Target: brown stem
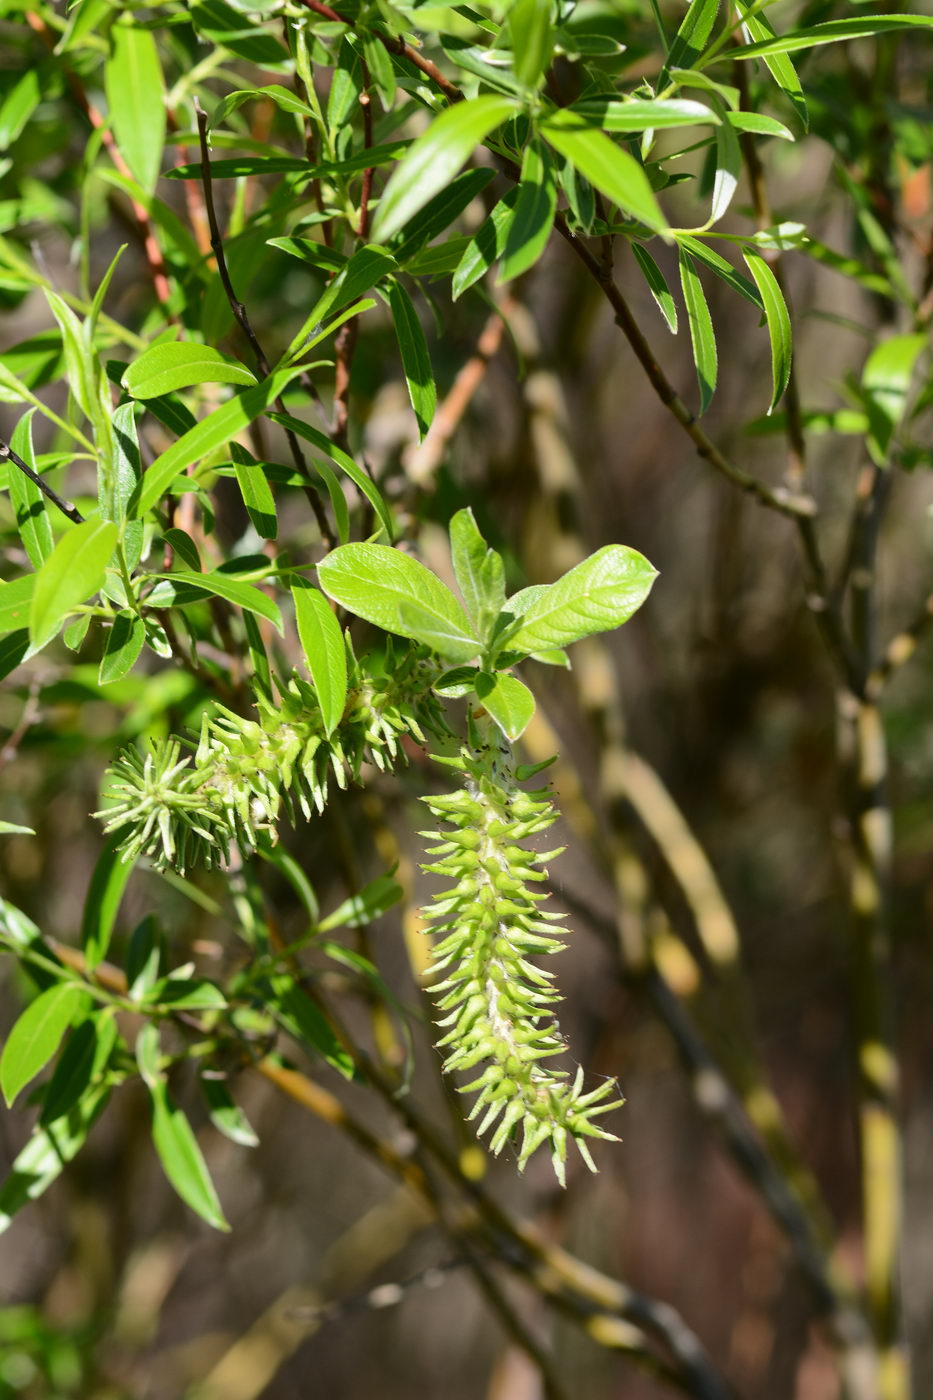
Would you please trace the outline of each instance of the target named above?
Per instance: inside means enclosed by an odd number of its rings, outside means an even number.
[[[84,523],[84,518],[74,505],[60,497],[39,474],[34,471],[5,441],[0,440],[0,461],[8,460],[33,482],[42,493],[56,506],[58,510],[74,523],[79,524]]]
[[[229,273],[214,202],[210,155],[208,145],[208,122],[207,115],[196,96],[194,103],[197,119],[201,158],[200,171],[210,235],[211,247],[214,253],[219,277],[233,315],[250,346],[259,372],[263,378],[268,378],[271,371],[270,363],[252,327],[246,308],[236,295]],[[329,550],[335,548],[338,541],[329,524],[319,493],[310,479],[307,463],[296,436],[290,429],[284,429],[295,468],[304,479],[304,491],[315,517],[322,539]],[[280,414],[288,413],[283,401],[280,397],[275,400],[275,407]]]

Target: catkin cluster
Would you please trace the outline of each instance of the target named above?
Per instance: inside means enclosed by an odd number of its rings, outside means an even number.
[[[227,861],[232,843],[246,852],[255,848],[260,831],[274,832],[283,810],[290,820],[324,810],[331,780],[343,788],[358,778],[364,761],[386,770],[404,758],[401,739],[408,734],[418,742],[447,733],[440,704],[430,691],[438,670],[412,650],[400,655],[390,650],[378,663],[355,662],[341,724],[328,736],[314,688],[294,674],[274,700],[259,695],[254,720],[219,705],[203,720],[200,739],[191,755],[184,756],[177,738],[152,745],[148,751],[125,750],[110,770],[104,788],[114,803],[99,814],[107,832],[119,832],[125,861],[147,856],[158,869],[208,867]]]
[[[445,1034],[440,1042],[447,1071],[483,1070],[460,1090],[478,1093],[470,1117],[483,1113],[479,1134],[498,1124],[489,1146],[497,1155],[509,1139],[521,1134],[518,1161],[521,1170],[536,1149],[548,1143],[557,1177],[564,1184],[568,1139],[574,1140],[589,1168],[596,1170],[585,1140],[589,1136],[616,1140],[593,1120],[621,1104],[614,1080],[584,1093],[581,1069],[572,1077],[549,1062],[567,1049],[553,1011],[561,996],[552,987],[554,974],[531,961],[534,956],[560,952],[560,914],[541,908],[546,896],[538,887],[547,877],[543,865],[559,851],[537,852],[527,843],[552,825],[558,816],[546,790],[524,791],[517,782],[509,744],[490,735],[490,742],[462,754],[458,764],[466,782],[455,794],[424,798],[442,829],[424,834],[440,843],[427,852],[440,858],[423,868],[452,882],[425,911],[436,939],[430,971],[443,976],[432,988]]]

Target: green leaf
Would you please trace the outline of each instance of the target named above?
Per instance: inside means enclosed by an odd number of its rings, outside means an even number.
[[[100,591],[105,579],[106,569],[118,537],[117,525],[93,519],[69,529],[61,538],[37,574],[30,607],[29,626],[31,644],[37,649],[43,646],[57,634],[66,616],[75,608]]]
[[[679,251],[680,275],[700,393],[700,417],[705,413],[714,395],[717,381],[718,357],[714,330],[708,306],[692,256],[682,246]]]
[[[237,443],[231,443],[231,453],[237,482],[250,520],[260,538],[276,539],[278,527],[275,499],[261,463],[257,462],[247,450]]]
[[[708,42],[719,8],[719,0],[691,0],[688,10],[679,27],[667,56],[659,85],[664,86],[669,69],[678,68],[691,69],[700,57]]]
[[[404,230],[392,240],[392,251],[399,263],[405,262],[424,247],[429,241],[445,232],[453,222],[486,187],[494,177],[494,171],[488,168],[466,169],[448,184],[424,206],[422,210],[406,224]]]
[[[499,201],[481,225],[465,249],[452,279],[452,295],[454,302],[488,271],[495,261],[502,256],[510,228],[515,217],[515,211],[519,196],[519,189],[516,185]]]
[[[54,539],[43,493],[35,483],[11,463],[8,478],[11,502],[15,511],[17,524],[24,547],[34,568],[38,569],[53,551]],[[37,471],[32,436],[32,420],[36,409],[30,409],[18,422],[10,442],[11,449],[20,456],[33,471]]]
[[[804,132],[809,129],[809,114],[807,104],[800,81],[792,62],[783,54],[765,55],[764,61],[772,76],[785,94],[793,107]],[[738,11],[753,40],[767,42],[775,36],[775,32],[765,14],[751,14],[752,0],[736,0]]]
[[[114,447],[113,472],[113,492],[110,504],[113,519],[123,527],[123,550],[127,568],[131,571],[138,565],[142,553],[144,530],[142,522],[126,520],[129,503],[141,480],[142,470],[133,403],[127,403],[119,406],[113,413],[112,424]]]
[[[144,621],[140,615],[129,610],[122,610],[116,614],[108,634],[99,670],[99,683],[104,685],[120,680],[132,669],[142,650],[146,634]]]
[[[411,299],[405,289],[396,278],[389,283],[389,303],[400,351],[410,399],[417,421],[420,439],[424,439],[430,427],[437,405],[437,396],[429,350],[422,325]]]
[[[5,94],[0,110],[0,151],[6,151],[18,138],[41,100],[42,94],[41,67],[35,63],[22,73]]]
[[[233,1099],[224,1080],[216,1077],[209,1071],[200,1074],[200,1086],[206,1102],[211,1122],[224,1136],[241,1146],[254,1147],[258,1145],[259,1139],[242,1109]]]
[[[157,575],[174,583],[181,583],[219,597],[243,609],[259,615],[274,625],[281,635],[284,631],[281,614],[277,604],[253,585],[232,577],[229,573],[219,571],[199,572],[184,570],[176,570],[169,574]]]
[[[403,899],[405,894],[402,886],[389,875],[382,875],[373,880],[357,893],[351,896],[317,924],[318,932],[323,933],[340,927],[357,928],[368,926]]]
[[[645,170],[633,156],[616,144],[604,133],[585,124],[568,109],[560,109],[548,115],[540,130],[548,142],[613,203],[654,230],[667,234],[667,222],[656,200]]]
[[[678,322],[677,307],[666,280],[651,254],[642,245],[633,242],[631,246],[636,260],[644,275],[650,291],[656,302],[672,334],[677,334]]]
[[[242,391],[189,430],[158,457],[146,471],[131,504],[131,514],[138,517],[153,507],[178,475],[194,462],[206,456],[234,438],[267,408],[302,371],[300,366],[292,365],[274,373],[257,385]]]
[[[139,1000],[143,1006],[162,1006],[176,1010],[195,1010],[208,1011],[225,1009],[228,1003],[220,989],[211,981],[183,976],[168,976],[153,983]]]
[[[868,447],[874,461],[883,468],[888,465],[891,442],[906,410],[911,383],[917,360],[929,343],[925,333],[895,335],[876,347],[869,356],[862,373],[861,388],[869,418]]]
[[[105,843],[92,874],[84,904],[81,933],[82,944],[89,970],[93,971],[106,956],[124,891],[134,867],[132,862],[122,860],[121,844],[117,836],[111,836]]]
[[[402,228],[436,194],[452,180],[478,145],[515,111],[515,103],[507,97],[484,95],[473,99],[457,103],[442,112],[423,135],[416,140],[393,174],[378,207],[372,230],[374,241],[384,241]]]
[[[497,282],[502,284],[524,273],[534,265],[543,252],[552,229],[557,200],[557,184],[552,163],[545,146],[535,139],[527,146],[523,157],[517,202],[507,231],[503,257]]]
[[[243,365],[209,346],[183,341],[154,345],[129,367],[122,379],[123,387],[135,398],[144,400],[203,383],[228,383],[240,385],[256,385],[256,376]]]
[[[325,732],[329,737],[339,724],[345,708],[347,693],[347,658],[341,627],[332,609],[319,591],[309,586],[292,588],[298,634],[320,705]]]
[[[478,654],[480,645],[459,602],[440,580],[420,562],[387,546],[363,543],[352,543],[332,551],[317,567],[322,588],[334,601],[386,631],[421,641],[455,662],[468,661]]]
[[[322,322],[327,315],[353,302],[377,284],[386,273],[395,269],[397,264],[394,255],[376,244],[367,244],[360,248],[349,258],[344,267],[328,286],[314,307],[311,314],[315,322]]]
[[[731,288],[757,308],[763,315],[764,305],[760,293],[755,283],[741,274],[723,257],[701,239],[686,234],[677,236],[679,245],[689,253],[693,259],[702,263],[712,271]]]
[[[292,92],[278,84],[271,84],[265,87],[240,89],[228,94],[216,107],[209,121],[209,130],[220,126],[231,113],[246,102],[255,99],[273,101],[281,110],[313,119],[317,119],[314,110]]]
[[[616,628],[628,620],[648,596],[657,572],[645,557],[633,549],[619,545],[609,545],[592,554],[554,584],[523,591],[531,596],[530,606],[523,609],[518,629],[504,638],[508,650],[529,653],[562,648],[587,635]],[[506,605],[510,612],[516,599]]]
[[[744,258],[762,296],[771,346],[773,388],[768,414],[772,413],[786,390],[791,375],[793,347],[792,326],[787,306],[780,286],[773,272],[759,252],[748,249],[744,251]]]
[[[550,63],[554,42],[551,0],[514,0],[507,15],[513,53],[513,67],[515,75],[523,86],[533,89],[537,88]]]
[[[485,641],[491,634],[492,628],[505,602],[504,568],[501,556],[487,545],[476,523],[472,508],[459,510],[452,518],[449,527],[452,561],[457,582],[478,635]]]
[[[833,20],[729,50],[716,56],[717,60],[742,60],[810,49],[820,45],[901,30],[933,28],[933,17],[917,15],[883,15],[871,17]]]
[[[156,41],[152,32],[120,21],[111,30],[112,50],[105,66],[105,86],[113,133],[131,171],[145,191],[151,194],[156,186],[160,170],[166,127],[163,79]]]
[[[387,505],[381,493],[367,473],[358,466],[349,455],[318,430],[288,414],[271,413],[269,417],[283,426],[287,427],[321,451],[347,475],[371,504],[389,539],[394,537],[392,519]],[[316,464],[318,470],[323,472],[322,464]]]
[[[57,1063],[44,1095],[40,1122],[43,1127],[48,1127],[75,1109],[103,1072],[119,1037],[119,1031],[114,1017],[108,1011],[90,1015],[74,1028]]]
[[[481,673],[477,680],[476,693],[491,717],[510,741],[516,741],[528,726],[535,713],[535,700],[527,686],[513,676],[502,673]]]
[[[353,1060],[323,1013],[305,991],[287,974],[279,974],[271,979],[273,999],[270,1009],[289,1034],[315,1051],[347,1079],[352,1079],[354,1071]]]
[[[735,130],[763,136],[774,137],[792,142],[796,139],[790,129],[782,123],[770,117],[757,113],[741,111],[736,112],[728,111],[724,114],[729,123]]]
[[[153,1112],[152,1127],[153,1141],[167,1178],[181,1199],[209,1224],[219,1230],[230,1230],[193,1131],[186,1117],[170,1097],[163,1080],[157,1080],[149,1086]]]
[[[346,176],[358,173],[368,168],[378,168],[398,159],[409,147],[410,142],[401,141],[367,148],[346,159],[313,165],[304,158],[272,155],[240,157],[211,161],[211,173],[213,179],[236,178],[253,175],[288,174],[300,176],[302,185],[314,180]],[[165,178],[199,180],[203,179],[200,161],[175,167],[165,172]]]
[[[51,311],[61,330],[69,390],[84,416],[94,422],[99,403],[97,391],[99,372],[96,360],[84,338],[81,322],[61,296],[44,285],[42,290]]]
[[[695,125],[718,125],[721,119],[705,104],[688,99],[623,99],[607,93],[580,99],[568,109],[582,120],[609,132],[635,132],[683,127]]]
[[[0,584],[0,634],[17,633],[28,625],[30,607],[37,577],[37,574],[29,574],[19,579]]]
[[[26,1009],[15,1023],[6,1040],[0,1060],[0,1088],[8,1105],[12,1104],[19,1093],[48,1063],[56,1054],[84,994],[77,982],[59,982],[41,993]]]
[[[14,1160],[11,1171],[0,1190],[0,1234],[7,1229],[16,1213],[27,1203],[40,1197],[58,1177],[84,1144],[93,1125],[107,1101],[110,1091],[109,1086],[103,1085],[83,1096],[68,1114],[37,1130]]]
[[[723,217],[732,201],[742,170],[742,155],[735,129],[727,118],[727,108],[714,97],[713,102],[718,104],[721,121],[715,132],[715,167],[710,225],[716,223]]]

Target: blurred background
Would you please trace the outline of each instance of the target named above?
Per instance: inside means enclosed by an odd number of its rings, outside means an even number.
[[[613,1121],[622,1143],[599,1144],[597,1177],[576,1164],[562,1193],[545,1162],[482,1161],[489,1192],[579,1257],[676,1308],[746,1400],[829,1400],[840,1393],[836,1366],[810,1290],[771,1215],[736,1165],[625,951],[626,919],[648,929],[666,972],[724,1065],[752,1061],[696,921],[702,891],[734,919],[757,1048],[798,1150],[826,1197],[839,1258],[858,1275],[861,1259],[848,904],[833,673],[808,608],[793,527],[714,475],[654,396],[596,289],[558,239],[532,273],[491,306],[437,285],[437,322],[426,321],[441,394],[452,394],[459,424],[449,442],[418,447],[390,324],[380,311],[367,316],[353,368],[351,441],[419,526],[421,557],[447,575],[446,520],[465,503],[508,561],[512,585],[551,580],[583,554],[615,540],[641,549],[661,572],[648,603],[621,633],[579,648],[572,675],[527,664],[540,712],[526,745],[530,761],[560,751],[553,775],[567,851],[551,868],[553,895],[574,929],[558,967],[569,1043],[591,1074],[618,1075],[628,1103]],[[0,1396],[152,1400],[332,1400],[538,1400],[539,1381],[489,1312],[452,1245],[419,1204],[337,1129],[304,1112],[247,1068],[233,1086],[260,1139],[248,1150],[211,1131],[193,1082],[175,1086],[198,1131],[233,1233],[215,1234],[174,1197],[151,1150],[146,1095],[138,1083],[121,1090],[64,1178],[16,1219],[0,1245]],[[153,665],[100,692],[93,640],[76,660],[57,647],[11,674],[0,692],[0,778],[0,812],[38,832],[0,843],[1,891],[49,936],[71,943],[102,836],[94,812],[103,771],[121,744],[148,734],[191,731],[208,700],[195,679],[171,664]],[[886,696],[896,846],[893,919],[907,1183],[904,1291],[919,1397],[933,1392],[933,1089],[931,920],[933,737],[929,722],[933,648],[921,648]],[[365,789],[336,794],[325,816],[281,838],[312,880],[324,911],[396,863],[406,898],[368,930],[368,949],[412,1028],[414,1102],[457,1143],[413,969],[420,954],[415,912],[433,886],[419,871],[420,794],[442,781],[416,752],[400,778],[368,774]],[[859,250],[851,205],[835,173],[859,118],[852,97],[871,69],[861,50],[821,58],[812,137],[796,145],[768,142],[765,159],[775,219],[799,221],[831,248]],[[803,408],[835,410],[889,319],[887,304],[851,278],[793,251],[785,258]],[[712,278],[706,282],[720,349],[720,388],[705,426],[716,442],[757,476],[779,482],[787,452],[782,436],[760,430],[771,386],[768,340],[753,309]],[[242,957],[228,903],[233,872],[191,876],[200,898],[145,869],[134,874],[118,921],[123,935],[156,910],[176,963],[193,957],[208,977]],[[910,278],[919,279],[930,223],[929,46],[904,42],[885,105],[913,159],[885,173],[902,216],[899,246]],[[932,487],[923,466],[894,480],[879,550],[880,636],[912,618],[933,580]],[[551,1345],[574,1400],[652,1400],[670,1392],[505,1281],[516,1308]],[[822,507],[827,557],[838,565],[865,452],[863,438],[830,432],[810,436],[810,484]],[[315,289],[310,270],[273,253],[257,263],[247,296],[256,329],[276,349]],[[75,114],[70,146],[58,145],[64,96],[41,107],[20,142],[51,200],[71,201],[86,131]],[[626,251],[615,273],[672,380],[693,404],[694,371],[685,327],[671,338]],[[377,1095],[317,1064],[311,1074],[366,1124],[403,1149],[406,1131]],[[75,278],[67,221],[52,216],[22,232],[63,287]],[[91,265],[99,277],[125,233],[103,186],[91,202]],[[131,243],[107,299],[111,314],[132,325],[144,296],[142,256]],[[50,329],[41,297],[9,297],[0,340],[5,349]],[[695,839],[709,862],[698,896],[672,874],[671,846]],[[27,990],[10,958],[0,962],[0,1030],[10,1026]],[[316,551],[303,500],[295,493],[282,501],[283,540]],[[0,1111],[0,1162],[10,1163],[30,1132],[32,1113]],[[248,525],[230,482],[217,483],[221,538],[242,541]],[[607,780],[607,752],[636,755],[627,798]],[[268,874],[286,936],[301,928],[293,893]],[[372,1034],[359,996],[344,1008],[364,1042]],[[8,437],[22,409],[0,402],[0,431]],[[665,199],[673,224],[690,219],[675,188]],[[184,215],[183,187],[162,185],[163,196]],[[730,218],[747,229],[747,196]]]

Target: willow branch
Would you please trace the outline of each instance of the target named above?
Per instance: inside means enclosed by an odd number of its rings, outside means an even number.
[[[0,461],[8,460],[33,482],[36,486],[57,509],[76,525],[84,522],[84,518],[74,505],[60,497],[39,474],[34,471],[5,441],[0,440]]]
[[[236,295],[230,276],[215,207],[208,140],[208,118],[199,100],[195,98],[195,105],[201,157],[200,170],[205,206],[210,232],[210,242],[215,258],[219,277],[233,316],[250,346],[261,378],[268,378],[271,372],[270,363],[252,326],[245,306]],[[297,438],[292,430],[286,428],[285,432],[295,469],[303,479],[303,489],[315,517],[322,540],[329,550],[335,548],[338,542],[328,520],[317,488],[311,481],[307,463]],[[287,411],[284,402],[279,396],[275,401],[275,409],[284,415]]]

